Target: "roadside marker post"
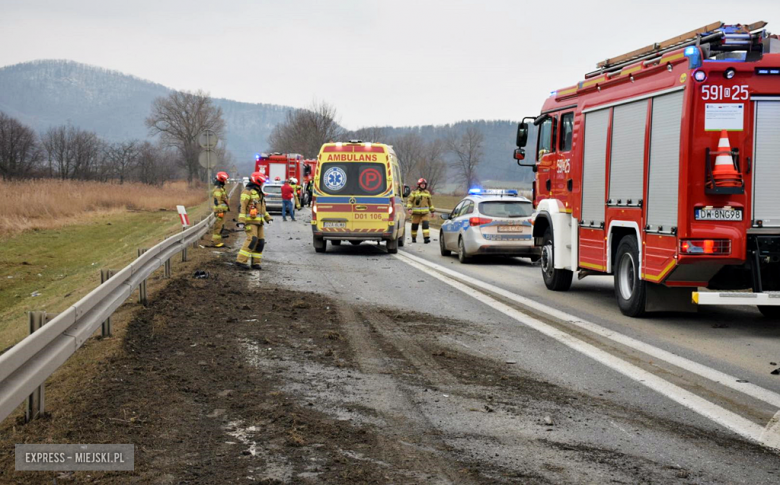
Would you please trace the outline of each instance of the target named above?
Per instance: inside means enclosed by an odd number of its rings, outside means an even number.
[[[185,206],[181,205],[177,205],[177,211],[178,211],[183,229],[185,229],[190,226],[190,221]]]

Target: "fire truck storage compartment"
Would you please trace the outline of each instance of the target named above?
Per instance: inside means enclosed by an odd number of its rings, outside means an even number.
[[[607,142],[610,114],[610,109],[604,109],[585,114],[585,130],[583,154],[583,164],[582,213],[581,218],[584,227],[602,227],[605,220],[605,206],[604,202],[606,169]]]
[[[780,227],[780,97],[770,100],[756,100],[755,112],[754,149],[755,157],[753,175],[753,224],[756,225],[758,220],[762,221],[762,227]]]
[[[286,163],[269,163],[269,169],[270,173],[269,174],[270,180],[275,181],[278,176],[281,181],[286,179]]]
[[[678,224],[678,207],[680,144],[682,117],[683,91],[656,97],[652,99],[652,114],[650,142],[648,194],[646,203],[647,211],[647,223],[649,232],[671,233]]]
[[[633,102],[615,107],[613,115],[611,153],[610,162],[610,177],[608,205],[627,206],[640,206],[644,194],[643,185],[646,125],[648,101],[645,99]]]

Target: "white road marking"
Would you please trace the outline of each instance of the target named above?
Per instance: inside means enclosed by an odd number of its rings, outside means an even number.
[[[483,289],[583,329],[649,355],[690,372],[772,405],[780,408],[780,394],[747,382],[738,382],[739,378],[698,363],[678,355],[582,319],[574,315],[562,311],[487,283],[467,276],[461,273],[404,252],[403,256],[443,273],[463,280],[467,280],[469,284]]]
[[[773,436],[762,436],[765,431],[763,427],[732,412],[700,397],[645,370],[581,340],[571,335],[521,312],[481,292],[429,268],[439,269],[436,264],[425,261],[418,262],[419,258],[404,253],[400,253],[395,256],[400,260],[451,286],[519,322],[544,334],[643,385],[705,417],[747,439],[775,448]],[[488,285],[479,281],[479,285]]]

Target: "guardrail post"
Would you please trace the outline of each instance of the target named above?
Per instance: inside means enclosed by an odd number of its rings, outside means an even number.
[[[107,337],[111,337],[112,333],[111,326],[111,318],[110,316],[102,323],[101,330],[101,336],[105,338]],[[102,284],[112,277],[115,273],[115,271],[110,269],[101,269],[101,284]]]
[[[45,411],[45,389],[43,383],[38,388],[34,390],[32,394],[28,397],[25,410],[25,422],[29,422],[34,419],[41,417]],[[28,312],[29,332],[31,334],[38,330],[50,320],[56,316],[56,314],[48,314],[43,311],[32,311]]]
[[[167,278],[172,278],[172,273],[171,260],[169,257],[164,263],[164,277]]]
[[[148,303],[147,292],[147,280],[145,279],[139,283],[139,303],[146,307]],[[138,258],[143,254],[149,250],[145,248],[139,248],[138,251]]]

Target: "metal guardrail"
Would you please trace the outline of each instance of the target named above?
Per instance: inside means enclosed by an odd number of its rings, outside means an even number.
[[[215,219],[213,212],[206,219],[176,235],[170,237],[153,247],[139,254],[138,258],[123,269],[117,272],[68,309],[56,315],[31,316],[31,334],[0,356],[0,421],[4,420],[26,399],[35,397],[37,412],[43,412],[43,396],[42,387],[45,381],[103,325],[105,335],[106,331],[105,324],[116,309],[138,288],[142,302],[145,298],[146,280],[155,270],[165,266],[167,276],[170,269],[169,260],[180,251],[185,261],[187,246],[196,243],[209,230]],[[230,192],[231,196],[239,185],[235,185]]]

